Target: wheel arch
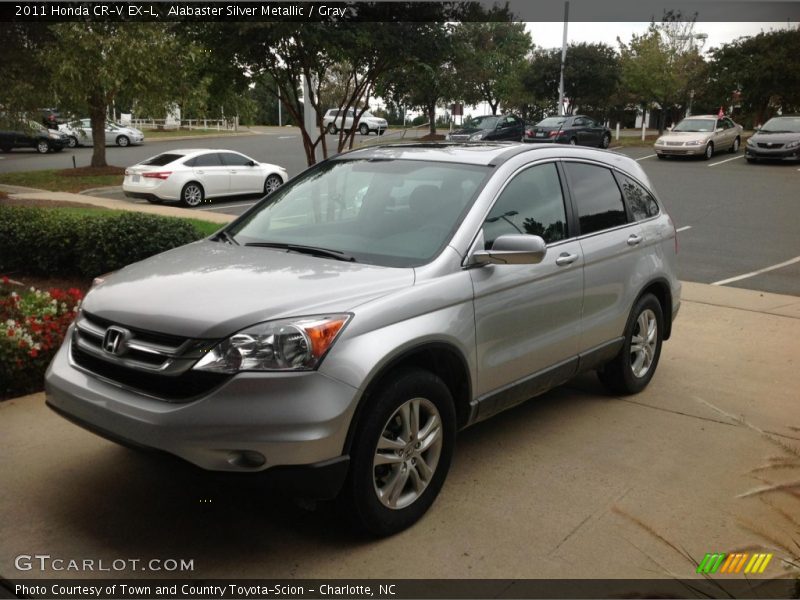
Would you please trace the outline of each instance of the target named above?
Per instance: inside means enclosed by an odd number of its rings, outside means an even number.
[[[371,398],[377,391],[383,381],[398,369],[414,367],[428,371],[439,377],[449,389],[454,401],[458,429],[463,428],[468,423],[471,409],[470,403],[472,391],[468,362],[460,350],[453,345],[446,342],[433,341],[424,343],[405,349],[396,355],[389,358],[371,377],[360,397],[348,430],[342,454],[350,454],[356,431],[365,414]]]
[[[672,309],[673,305],[671,288],[666,279],[658,278],[648,283],[640,292],[634,301],[634,307],[640,298],[649,293],[655,296],[662,308],[664,320],[664,340],[670,339],[672,324]]]

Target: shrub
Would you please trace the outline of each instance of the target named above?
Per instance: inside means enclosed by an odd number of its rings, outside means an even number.
[[[63,341],[68,327],[76,315],[82,298],[81,292],[75,288],[64,291],[55,288],[45,292],[32,288],[20,295],[10,289],[8,277],[4,277],[0,286],[0,399],[42,390],[45,370]]]
[[[0,206],[0,272],[19,272],[48,275],[56,273],[63,275],[78,275],[90,277],[118,268],[181,245],[200,239],[204,236],[189,222],[182,219],[130,212],[95,215],[76,214],[69,210],[46,208]]]

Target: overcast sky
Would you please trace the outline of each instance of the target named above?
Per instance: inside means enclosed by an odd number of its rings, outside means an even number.
[[[633,23],[629,22],[615,23],[581,22],[569,22],[568,27],[568,42],[573,43],[587,42],[592,43],[603,42],[617,49],[617,36],[624,42],[629,42],[632,34],[640,34],[646,31],[650,23]],[[760,32],[787,28],[787,23],[753,23],[697,22],[694,30],[695,34],[704,33],[708,35],[704,47],[704,51],[731,41],[739,37],[756,35]],[[561,48],[563,33],[563,22],[551,22],[549,23],[526,23],[528,29],[535,45],[545,48]],[[798,23],[792,22],[789,26],[796,28]]]

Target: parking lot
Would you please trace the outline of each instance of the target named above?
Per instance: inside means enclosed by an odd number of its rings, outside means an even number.
[[[679,275],[683,280],[787,294],[800,295],[800,237],[797,232],[797,200],[800,196],[800,165],[792,163],[764,164],[747,164],[741,151],[734,155],[724,152],[707,161],[690,158],[658,160],[649,147],[616,149],[640,162],[666,205],[679,231]],[[169,141],[150,141],[141,146],[125,148],[107,147],[109,165],[128,166],[165,150],[181,147],[189,148],[220,147],[239,151],[263,162],[271,162],[286,167],[291,177],[300,173],[306,166],[297,128],[257,128],[252,135]],[[0,157],[0,172],[71,167],[73,153],[79,166],[89,163],[91,148],[80,148],[55,155],[40,156],[32,152],[14,152]],[[256,202],[256,198],[223,200],[196,209],[235,215],[241,214]],[[128,201],[120,190],[107,189],[93,194]],[[379,142],[379,137],[356,135],[356,144]],[[328,147],[335,148],[336,136],[328,136]]]

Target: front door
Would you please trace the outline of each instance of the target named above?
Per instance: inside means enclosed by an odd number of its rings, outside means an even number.
[[[474,286],[478,374],[479,420],[567,379],[575,373],[583,290],[583,260],[579,244],[568,229],[566,211],[560,176],[556,164],[551,162],[528,167],[514,174],[498,197],[483,226],[483,238],[488,249],[499,235],[523,233],[542,236],[549,245],[543,262],[533,265],[487,265],[470,270]]]

